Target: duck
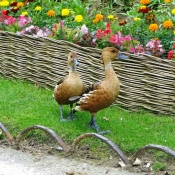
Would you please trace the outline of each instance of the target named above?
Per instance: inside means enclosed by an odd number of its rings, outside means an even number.
[[[104,134],[110,132],[110,130],[104,131],[100,131],[96,121],[96,113],[101,110],[108,107],[115,101],[119,94],[120,88],[120,83],[116,73],[115,72],[111,64],[114,59],[119,58],[123,59],[127,59],[128,56],[126,55],[121,54],[121,53],[117,48],[113,47],[105,47],[102,51],[101,58],[104,65],[105,74],[105,78],[101,81],[93,83],[87,87],[86,88],[85,93],[80,97],[76,103],[75,110],[76,111],[86,111],[90,113],[91,115],[91,119],[89,123],[88,122],[89,127],[95,128],[96,132],[100,134]],[[72,97],[69,99],[70,101],[75,99],[76,98]]]
[[[74,115],[74,111],[73,107],[74,101],[70,101],[69,98],[73,96],[78,97],[82,95],[85,89],[85,86],[79,74],[77,72],[75,67],[79,65],[78,61],[78,57],[76,52],[72,51],[68,54],[68,67],[69,71],[68,75],[58,81],[54,89],[53,98],[55,99],[59,106],[60,114],[60,120],[61,122],[64,121],[72,120],[76,118]],[[62,105],[70,105],[70,115],[65,120],[63,117],[62,109]]]

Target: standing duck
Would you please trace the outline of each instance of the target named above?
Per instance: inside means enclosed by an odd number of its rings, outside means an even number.
[[[119,93],[120,88],[119,81],[119,80],[116,74],[111,65],[111,62],[116,58],[126,59],[128,57],[120,54],[118,49],[117,49],[113,47],[107,47],[102,50],[102,55],[101,57],[104,64],[105,74],[105,78],[104,80],[100,82],[96,82],[86,89],[86,92],[82,95],[77,103],[76,102],[75,110],[80,111],[87,111],[91,113],[91,119],[89,123],[89,127],[94,127],[98,133],[103,134],[109,131],[100,132],[96,122],[95,114],[99,111],[111,105],[115,100]],[[71,97],[73,98],[70,98],[70,101],[75,98]]]
[[[73,109],[73,105],[74,101],[69,101],[69,98],[73,96],[79,96],[83,94],[85,88],[83,82],[80,77],[78,73],[76,71],[76,67],[78,64],[77,58],[78,58],[76,53],[72,51],[72,52],[69,53],[68,58],[68,62],[69,74],[65,77],[60,80],[55,87],[53,96],[59,105],[60,109],[60,121],[62,121],[71,120],[75,118],[73,114],[74,114]],[[65,119],[63,118],[62,109],[62,105],[67,105],[69,104],[70,106],[70,110],[71,108],[70,115],[67,119]]]

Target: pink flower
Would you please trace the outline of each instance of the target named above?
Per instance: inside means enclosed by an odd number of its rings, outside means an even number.
[[[118,34],[116,34],[112,35],[110,39],[109,40],[111,43],[116,44],[119,46],[121,46],[122,45],[124,40],[120,31],[119,30]]]
[[[51,33],[51,32],[48,28],[44,27],[43,29],[39,29],[39,30],[36,34],[38,35],[36,36],[46,37],[50,35]]]
[[[151,39],[146,45],[146,47],[153,48],[162,46],[160,45],[161,41],[159,40]]]
[[[23,27],[27,24],[32,22],[31,19],[31,18],[23,16],[24,15],[20,15],[18,18],[19,22],[18,20],[18,25],[19,27]]]
[[[64,21],[62,19],[60,22],[60,27],[63,28],[64,26]]]
[[[32,25],[28,27],[27,27],[22,30],[21,30],[20,34],[26,34],[31,35],[36,34],[39,29],[39,27],[36,27]]]
[[[138,44],[135,48],[132,48],[131,46],[130,51],[132,53],[139,53],[144,54],[145,52],[143,45]]]
[[[11,16],[6,16],[4,22],[5,24],[10,25],[14,25],[12,24],[16,23],[16,18],[15,18]]]
[[[84,34],[87,34],[88,33],[88,29],[84,23],[81,28],[81,32]]]
[[[161,45],[161,41],[157,39],[151,39],[146,45],[146,46],[150,51],[151,49],[151,53],[156,56],[157,55],[159,54],[160,55],[164,53],[164,49],[162,47],[164,46]]]
[[[132,40],[131,36],[127,35],[128,36],[123,37],[123,40],[128,41]]]
[[[96,35],[97,39],[99,39],[99,40],[106,35],[106,33],[100,29],[98,29]]]

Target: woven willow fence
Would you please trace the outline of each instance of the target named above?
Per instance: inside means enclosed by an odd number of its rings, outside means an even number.
[[[23,79],[47,88],[53,88],[59,79],[68,73],[67,62],[67,56],[69,51],[75,51],[78,53],[80,65],[77,69],[85,84],[87,85],[92,82],[100,80],[104,78],[104,71],[102,62],[100,58],[101,54],[101,50],[99,49],[81,47],[65,41],[56,40],[45,38],[21,35],[0,31],[0,74],[5,77]],[[113,62],[113,66],[120,80],[121,86],[120,94],[114,104],[115,105],[119,105],[131,110],[137,110],[142,109],[150,110],[153,112],[172,115],[175,114],[175,62],[146,55],[138,55],[128,54],[130,59],[124,60],[117,60]]]

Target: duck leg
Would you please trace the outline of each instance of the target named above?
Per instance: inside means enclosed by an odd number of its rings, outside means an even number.
[[[68,118],[66,119],[69,120],[74,120],[76,117],[74,115],[75,112],[73,108],[73,103],[70,103],[70,114]]]
[[[62,105],[59,105],[60,115],[60,122],[62,122],[66,120],[63,118],[62,109]]]
[[[99,133],[99,129],[97,123],[96,124],[96,119],[94,115],[92,115],[91,118],[90,122],[88,124],[90,128],[95,128],[96,132]]]
[[[104,131],[100,131],[96,121],[96,119],[94,113],[91,117],[91,119],[89,123],[88,124],[90,128],[95,128],[95,129],[97,133],[102,135],[105,134],[109,133],[110,131],[111,130]]]
[[[63,116],[62,111],[62,107],[63,106],[59,105],[60,113],[60,122],[64,122],[68,121],[73,120],[76,118],[74,115],[75,112],[73,108],[73,104],[74,103],[70,104],[70,110],[71,108],[70,114],[67,119],[64,119]]]
[[[68,118],[66,119],[69,120],[73,120],[77,118],[74,116],[75,111],[76,112],[73,108],[73,104],[77,102],[80,98],[80,96],[74,96],[69,98],[70,104],[70,114]]]

